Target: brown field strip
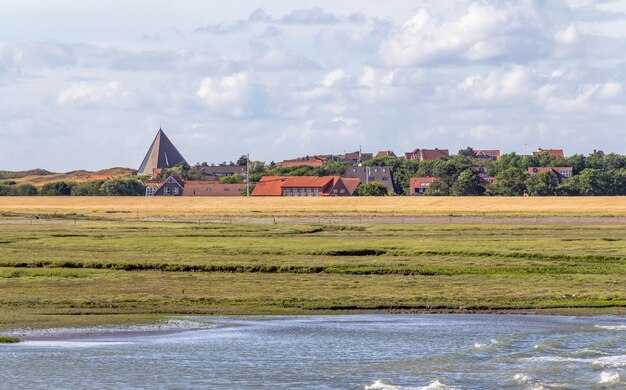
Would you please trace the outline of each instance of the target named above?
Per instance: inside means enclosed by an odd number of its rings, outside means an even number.
[[[626,197],[540,197],[518,198],[496,197],[391,197],[299,198],[192,198],[162,197],[156,198],[133,197],[0,197],[0,214],[67,214],[74,213],[86,217],[127,218],[196,218],[222,216],[246,217],[329,216],[509,216],[513,217],[554,216],[599,216],[626,217]]]

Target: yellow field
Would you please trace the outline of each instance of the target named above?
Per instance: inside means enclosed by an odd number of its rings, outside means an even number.
[[[467,216],[560,216],[626,216],[626,197],[530,197],[526,198],[488,197],[375,197],[292,198],[254,198],[236,197],[232,198],[132,197],[0,197],[0,213],[37,214],[56,214],[77,213],[89,217],[125,218],[170,217],[194,218],[218,216],[344,216],[371,215],[444,216],[452,215]]]
[[[36,187],[41,187],[48,183],[61,181],[70,182],[85,182],[89,174],[106,175],[117,178],[123,178],[132,176],[135,172],[133,170],[126,168],[111,168],[93,172],[84,170],[80,170],[64,173],[54,173],[47,175],[39,175],[25,176],[20,178],[12,179],[10,180],[20,184],[30,184]]]

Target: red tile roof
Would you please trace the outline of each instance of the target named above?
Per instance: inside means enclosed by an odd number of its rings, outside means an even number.
[[[246,184],[229,184],[217,183],[214,181],[186,181],[183,191],[182,196],[241,196],[246,190]]]
[[[344,186],[350,195],[354,194],[357,188],[361,183],[361,179],[357,178],[341,178],[340,180],[343,182]]]
[[[410,186],[412,189],[415,188],[421,188],[425,189],[430,188],[436,179],[435,177],[414,177],[410,179]]]
[[[326,160],[326,157],[322,156],[308,156],[300,158],[289,160],[285,160],[276,164],[280,167],[284,167],[305,166],[322,166]]]
[[[251,195],[254,196],[282,196],[282,186],[284,182],[288,177],[284,176],[263,176],[260,180],[256,185]]]
[[[446,149],[417,149],[417,148],[410,152],[405,153],[406,159],[411,160],[417,160],[421,161],[434,160],[441,158],[449,157],[449,151]]]
[[[337,176],[263,176],[254,189],[251,196],[283,196],[284,189],[289,188],[317,188],[319,192],[318,196],[327,196],[334,195],[333,188],[342,186],[346,188],[348,194],[352,194],[360,182],[360,179],[344,179]],[[337,192],[337,194],[346,194],[343,192]]]
[[[543,154],[547,154],[552,157],[558,157],[563,158],[564,156],[564,151],[561,149],[545,149],[539,148],[537,152],[533,152],[533,156],[539,156]]]
[[[476,149],[478,150],[474,150],[474,156],[478,158],[489,158],[494,159],[496,160],[500,158],[500,150],[486,150]]]

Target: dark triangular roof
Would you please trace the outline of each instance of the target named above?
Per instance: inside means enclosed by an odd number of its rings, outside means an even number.
[[[152,175],[154,168],[171,168],[181,163],[186,161],[161,129],[160,128],[144,159],[138,171],[141,174],[145,174]]]

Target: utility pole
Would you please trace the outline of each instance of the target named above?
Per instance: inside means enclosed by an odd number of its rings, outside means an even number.
[[[250,155],[251,154],[247,153],[246,158],[246,193],[248,198],[250,195],[250,188],[249,179],[250,181],[249,174],[249,163]]]

